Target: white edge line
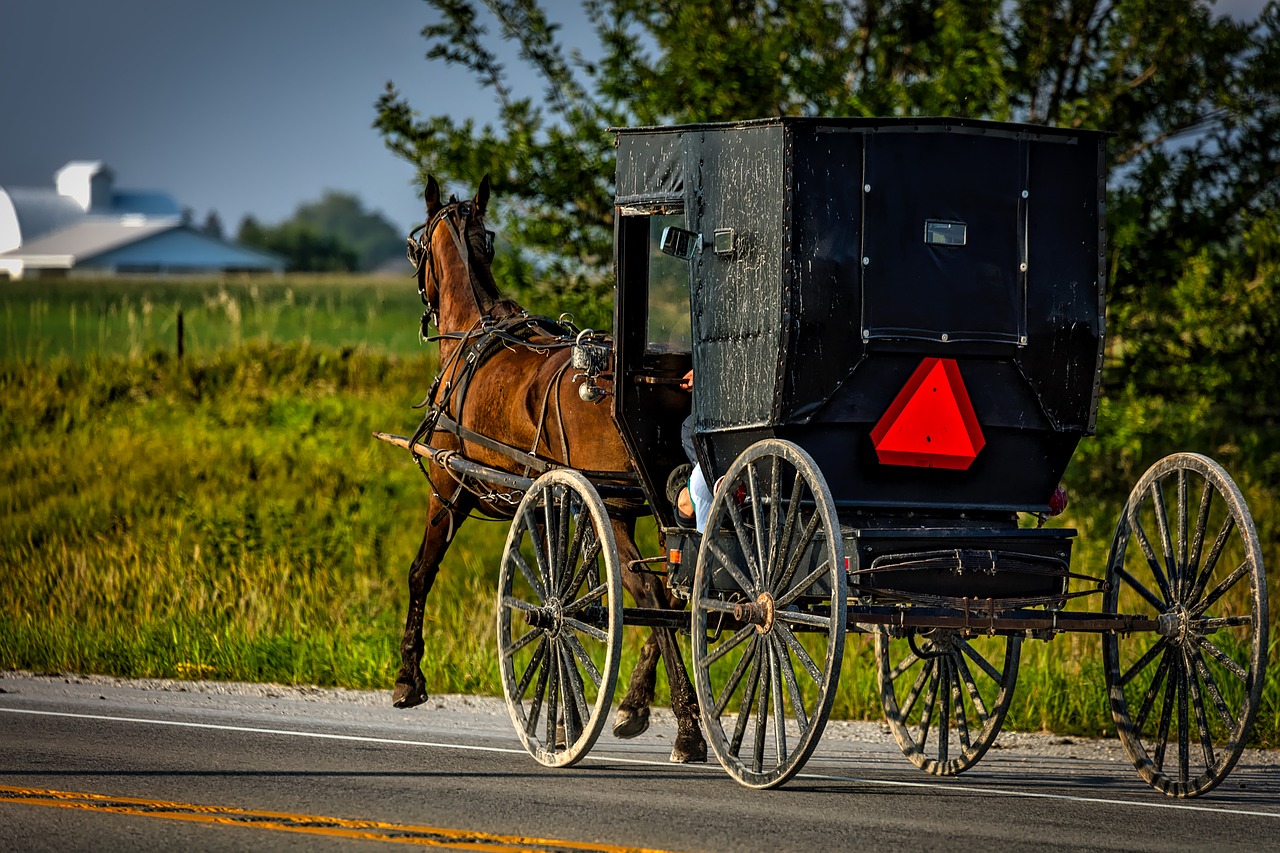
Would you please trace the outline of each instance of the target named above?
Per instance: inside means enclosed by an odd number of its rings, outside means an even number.
[[[1157,801],[1150,802],[1002,789],[980,786],[959,786],[952,784],[887,780],[839,775],[800,773],[796,778],[824,781],[835,781],[893,787],[939,790],[954,794],[965,793],[1021,798],[1201,812],[1230,815],[1280,818],[1280,812],[1271,812]],[[27,709],[0,708],[0,712],[18,714],[100,720],[154,725],[278,735],[319,739],[415,746],[464,751],[527,755],[527,751],[522,749],[363,736],[178,721]],[[599,763],[616,763],[673,768],[670,762],[612,756],[588,756],[583,759]]]

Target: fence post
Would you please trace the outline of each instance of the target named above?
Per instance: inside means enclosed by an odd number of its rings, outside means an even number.
[[[177,313],[177,321],[176,326],[177,332],[177,358],[180,362],[184,358],[185,340],[184,319],[183,312],[180,308]]]

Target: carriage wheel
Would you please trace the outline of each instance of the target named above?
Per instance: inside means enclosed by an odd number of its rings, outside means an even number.
[[[1141,615],[1159,621],[1157,632],[1126,635],[1103,634],[1105,674],[1114,719],[1121,741],[1142,778],[1158,791],[1177,797],[1197,796],[1214,788],[1233,768],[1248,738],[1263,690],[1268,638],[1266,583],[1259,541],[1254,523],[1238,487],[1217,463],[1197,454],[1175,454],[1156,463],[1135,485],[1118,524],[1108,564],[1104,611]]]
[[[605,506],[592,484],[577,471],[553,470],[536,479],[520,503],[510,529],[500,569],[497,620],[501,675],[508,709],[521,742],[534,758],[546,766],[570,766],[586,755],[604,727],[614,693],[620,664],[622,592],[619,556]]]
[[[1020,659],[1021,637],[966,637],[954,629],[933,629],[895,636],[883,625],[876,632],[875,648],[882,703],[888,724],[903,753],[915,766],[932,775],[957,775],[978,762],[998,737],[1014,692]]]
[[[692,652],[698,701],[708,740],[722,765],[741,785],[768,789],[782,784],[798,772],[814,749],[827,720],[839,674],[846,630],[846,573],[842,538],[830,490],[809,454],[790,442],[768,439],[753,445],[736,459],[716,490],[700,548],[693,591]]]

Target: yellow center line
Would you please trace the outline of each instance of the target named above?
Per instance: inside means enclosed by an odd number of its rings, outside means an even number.
[[[374,821],[240,809],[88,793],[0,786],[0,804],[11,803],[190,821],[226,826],[239,826],[347,838],[353,838],[490,853],[544,853],[561,850],[597,853],[666,853],[661,850],[521,836],[506,836],[477,831],[407,825]]]

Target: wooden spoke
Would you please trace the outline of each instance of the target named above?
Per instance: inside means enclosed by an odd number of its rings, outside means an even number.
[[[1177,576],[1177,565],[1174,558],[1174,548],[1168,520],[1168,515],[1161,481],[1157,480],[1151,484],[1152,506],[1164,559],[1162,564],[1165,568],[1167,573],[1167,584],[1165,590],[1166,599],[1171,601],[1178,600],[1175,591],[1178,583]]]
[[[570,766],[586,755],[605,726],[618,674],[621,640],[621,567],[608,514],[593,486],[577,471],[557,469],[541,476],[526,492],[515,514],[500,564],[497,619],[500,673],[509,714],[522,745],[538,762],[551,767]]]
[[[600,687],[603,677],[579,639],[572,634],[565,634],[564,638],[566,647],[586,672],[595,687]]]
[[[723,570],[728,573],[744,594],[753,595],[758,591],[734,562],[733,558],[729,556],[715,539],[705,535],[703,541],[707,543],[708,558],[714,561],[715,567]],[[699,559],[700,565],[702,560],[700,555]]]
[[[1192,616],[1198,616],[1213,605],[1237,583],[1243,578],[1249,575],[1253,567],[1247,561],[1241,563],[1228,577],[1224,579],[1190,610]]]
[[[1201,796],[1220,784],[1238,760],[1260,706],[1268,640],[1266,582],[1256,528],[1238,487],[1216,462],[1195,454],[1176,454],[1154,464],[1135,485],[1117,526],[1108,562],[1103,607],[1105,613],[1140,613],[1150,608],[1161,619],[1158,639],[1143,635],[1103,634],[1104,670],[1112,713],[1123,745],[1139,774],[1153,787],[1172,797]],[[1138,520],[1142,506],[1151,506],[1165,562],[1162,566]]]
[[[1161,638],[1156,642],[1117,680],[1120,685],[1127,685],[1135,676],[1143,671],[1156,657],[1168,648],[1168,638]]]
[[[729,753],[735,757],[739,757],[742,744],[760,683],[763,655],[759,653],[758,642],[753,642],[753,652],[750,670],[747,680],[746,688],[742,694],[737,718],[732,739],[729,743]],[[758,767],[752,767],[758,772]]]
[[[786,514],[782,530],[778,537],[776,551],[773,561],[775,567],[769,576],[769,589],[775,593],[789,582],[789,578],[782,575],[782,563],[793,550],[791,544],[800,514],[804,484],[804,477],[797,471],[794,475],[790,497],[786,504]]]
[[[1137,517],[1137,511],[1135,507],[1132,520],[1133,532],[1147,561],[1148,568],[1166,602],[1172,598],[1164,572],[1147,535]]]
[[[783,784],[799,771],[815,747],[829,713],[843,652],[847,601],[843,538],[830,491],[810,457],[794,443],[768,438],[748,448],[726,471],[714,497],[700,547],[692,594],[692,643],[695,683],[709,745],[729,774],[747,787],[768,788]],[[730,636],[719,636],[720,620],[744,606],[750,620]]]
[[[1118,568],[1115,575],[1127,584],[1154,608],[1158,612],[1164,612],[1168,606],[1167,601],[1159,599],[1131,574],[1123,568]]]
[[[811,592],[815,584],[831,574],[832,568],[828,563],[823,562],[808,575],[786,593],[776,599],[776,605],[780,608],[789,606],[801,596]],[[783,611],[779,611],[779,615],[782,615]]]
[[[803,731],[807,726],[807,714],[794,669],[791,663],[788,647],[802,659],[815,682],[822,676],[808,655],[789,632],[778,632],[787,639],[785,645],[779,637],[772,638],[776,648],[776,655],[781,664],[780,668],[787,687],[791,707],[799,729]],[[780,710],[777,715],[778,719],[784,718]]]
[[[781,538],[773,535],[778,531],[780,493],[779,492],[779,478],[781,471],[781,459],[775,456],[770,458],[770,463],[768,479],[769,498],[768,502],[769,506],[768,530],[770,534],[769,539],[769,551],[765,565],[765,571],[764,580],[766,588],[774,589],[773,582],[777,578],[778,570],[777,562],[783,546]]]
[[[809,674],[814,682],[820,682],[822,678],[822,673],[812,658],[795,637],[793,633],[784,625],[775,625],[777,634]]]
[[[1216,646],[1207,637],[1196,637],[1195,642],[1238,679],[1243,682],[1248,681],[1248,673],[1236,661]]]
[[[968,700],[976,710],[979,722],[985,724],[990,715],[982,695],[963,655],[956,657],[958,679],[962,682],[966,691]],[[959,706],[963,714],[964,703],[960,701]],[[967,738],[967,726],[966,726],[966,748],[970,747]]]
[[[1206,691],[1209,695],[1219,716],[1219,720],[1228,731],[1235,729],[1236,721],[1213,675],[1197,649],[1194,654],[1195,667],[1200,678],[1204,683]]]
[[[742,642],[749,637],[753,636],[756,633],[754,625],[747,625],[735,633],[727,640],[720,643],[712,653],[708,655],[707,664],[713,664],[725,655],[731,652]]]
[[[747,478],[747,497],[751,508],[755,545],[755,564],[758,568],[757,577],[761,578],[762,585],[766,585],[768,563],[766,549],[772,550],[772,546],[766,544],[768,530],[764,526],[758,479],[755,463],[746,466],[745,471]]]
[[[540,632],[531,632],[527,636],[538,636],[539,644],[513,693],[517,700],[522,700],[534,676],[538,674],[542,659],[545,655],[548,643],[545,635]]]
[[[565,626],[570,627],[595,639],[605,642],[609,641],[609,635],[607,631],[595,627],[582,622],[574,618],[565,616],[563,622]]]
[[[511,559],[534,591],[537,596],[539,601],[545,602],[548,597],[542,582],[540,578],[535,574],[522,555],[517,551],[510,555]]]
[[[753,627],[749,626],[739,633],[752,636],[752,642],[746,652],[739,660],[725,683],[721,694],[715,701],[713,708],[714,716],[720,717],[727,707],[730,700],[742,683],[742,679],[749,669],[757,666],[756,657],[758,653],[758,637]]]
[[[1197,578],[1196,584],[1189,598],[1194,601],[1199,599],[1213,574],[1222,553],[1235,530],[1235,520],[1233,516],[1228,516],[1225,520],[1205,561]]]
[[[916,766],[933,775],[956,775],[975,765],[996,740],[1011,702],[1020,658],[1021,637],[967,637],[958,631],[935,629],[909,637],[894,637],[886,627],[876,631],[876,651],[882,703],[889,726],[905,756]]]
[[[1210,480],[1206,479],[1203,484],[1196,519],[1196,523],[1191,542],[1191,551],[1188,557],[1187,566],[1190,577],[1197,582],[1205,534],[1206,534],[1215,491]],[[1188,592],[1187,597],[1194,599],[1197,594],[1194,584],[1192,590]]]
[[[1144,728],[1148,714],[1154,706],[1161,687],[1167,680],[1171,653],[1167,648],[1145,694],[1137,716],[1133,721],[1136,729],[1140,731]]]
[[[541,631],[532,630],[525,633],[509,644],[502,647],[502,654],[507,657],[511,657],[520,651],[528,644],[545,636]]]
[[[1214,762],[1214,752],[1212,742],[1209,736],[1209,726],[1205,708],[1199,685],[1199,676],[1192,664],[1190,655],[1185,648],[1183,654],[1183,669],[1188,674],[1187,681],[1191,702],[1195,712],[1196,721],[1200,737],[1200,745],[1205,766],[1212,766]]]

